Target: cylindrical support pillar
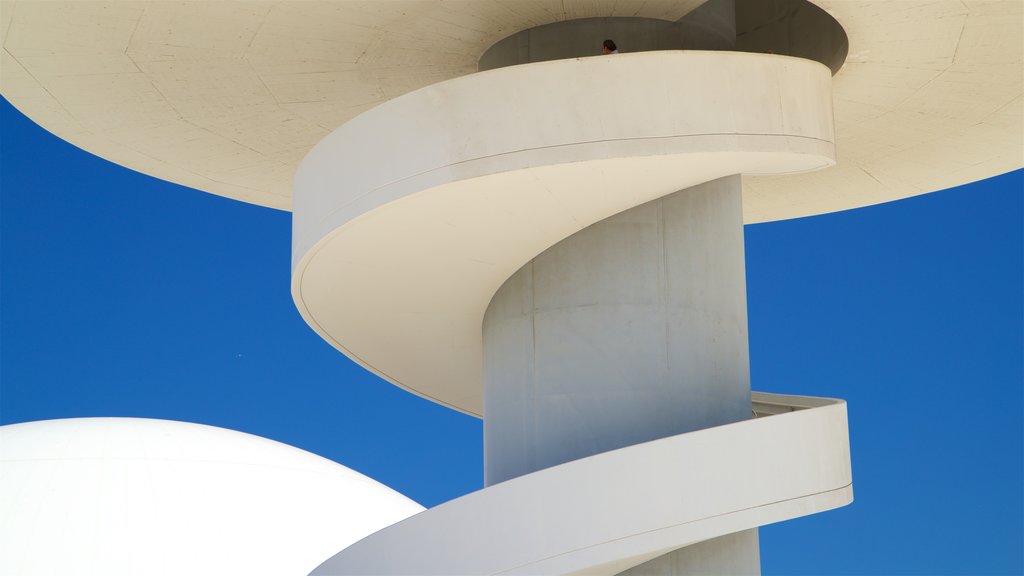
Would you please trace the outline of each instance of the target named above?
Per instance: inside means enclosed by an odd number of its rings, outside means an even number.
[[[590,226],[543,252],[509,278],[492,298],[483,322],[485,384],[484,417],[485,483],[489,485],[578,458],[655,439],[747,419],[751,416],[740,176],[736,175],[699,185],[637,207]],[[753,566],[741,561],[743,569],[725,568],[732,573],[757,573],[757,533],[753,530],[731,538],[727,545],[699,544],[731,558],[753,558]]]
[[[732,176],[690,188],[637,207],[590,226],[543,252],[509,278],[493,297],[483,323],[485,383],[484,391],[485,481],[488,485],[578,458],[663,437],[747,419],[751,416],[740,176]]]

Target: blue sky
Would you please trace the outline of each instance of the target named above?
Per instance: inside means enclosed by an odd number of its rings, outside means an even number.
[[[290,214],[217,197],[138,174],[83,152],[43,131],[3,101],[0,105],[0,423],[84,416],[137,416],[200,422],[261,435],[315,452],[373,477],[430,507],[482,486],[481,422],[405,393],[363,371],[316,336],[299,317],[289,295]],[[843,509],[761,528],[764,574],[1024,574],[1024,403],[1024,172],[1018,171],[978,183],[879,206],[746,228],[752,379],[755,390],[847,398],[849,405],[856,502]]]

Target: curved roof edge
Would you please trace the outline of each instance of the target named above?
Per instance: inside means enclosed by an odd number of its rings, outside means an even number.
[[[0,93],[39,125],[78,147],[133,170],[204,191],[278,209],[291,210],[292,177],[302,157],[330,131],[364,111],[414,89],[473,72],[485,48],[514,31],[561,20],[614,15],[622,2],[575,4],[568,8],[558,1],[368,3],[148,3],[18,2],[6,0],[0,3]],[[815,0],[848,32],[850,53],[834,84],[839,165],[823,172],[783,179],[747,178],[744,220],[749,223],[805,216],[870,205],[968,183],[1024,167],[1022,113],[1024,4],[1016,0],[965,3],[953,0],[931,2]],[[699,5],[701,0],[655,0],[644,3],[635,16],[675,21]]]

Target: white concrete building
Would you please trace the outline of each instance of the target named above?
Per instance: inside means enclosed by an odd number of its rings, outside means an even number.
[[[425,398],[484,419],[486,488],[398,522],[353,544],[344,541],[314,574],[758,574],[757,526],[844,506],[853,498],[845,404],[838,400],[750,392],[742,225],[874,204],[970,182],[1024,166],[1022,119],[1022,5],[1014,0],[982,2],[748,0],[413,2],[111,3],[0,3],[4,46],[0,92],[28,116],[67,141],[119,164],[201,190],[294,212],[292,294],[303,319],[333,346],[379,376]],[[619,54],[599,56],[605,38],[614,38]]]
[[[420,505],[371,479],[319,456],[267,439],[211,426],[161,420],[126,418],[75,418],[0,426],[0,542],[0,575],[66,574],[127,575],[146,574],[237,574],[279,576],[308,574],[342,542],[352,543],[379,529],[423,510]]]

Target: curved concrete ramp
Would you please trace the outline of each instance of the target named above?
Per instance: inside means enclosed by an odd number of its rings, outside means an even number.
[[[842,400],[753,393],[754,419],[652,441],[566,463],[500,483],[431,509],[382,530],[345,549],[313,571],[313,575],[406,575],[565,574],[612,575],[682,546],[771,523],[840,507],[853,500],[846,407]]]
[[[305,158],[296,177],[292,293],[302,317],[328,342],[381,377],[436,402],[476,415],[482,414],[481,321],[496,289],[519,267],[555,243],[604,218],[687,187],[733,174],[782,174],[814,170],[835,164],[830,69],[816,62],[782,56],[726,52],[666,51],[552,61],[497,69],[436,84],[384,103],[335,130]]]

